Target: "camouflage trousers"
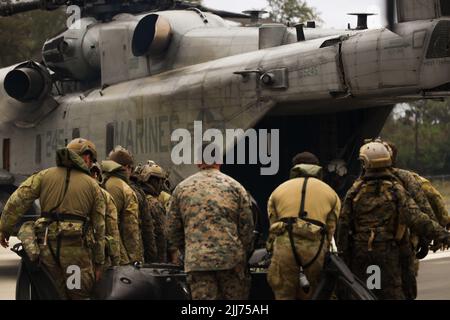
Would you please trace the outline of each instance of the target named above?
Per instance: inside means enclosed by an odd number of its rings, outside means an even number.
[[[273,249],[273,255],[268,272],[268,282],[274,293],[276,300],[307,300],[311,298],[319,282],[323,266],[326,249],[325,245],[321,253],[312,265],[305,269],[304,272],[310,283],[311,287],[307,294],[300,288],[299,281],[299,268],[296,262],[293,254],[291,245],[287,236],[283,235],[278,237],[275,241]],[[304,263],[307,263],[313,259],[319,249],[320,241],[300,240],[296,240],[295,243],[298,255],[302,258]]]
[[[369,277],[373,276],[373,273],[368,273],[368,268],[371,266],[378,266],[380,270],[381,284],[381,288],[370,290],[381,300],[403,300],[406,298],[404,293],[401,254],[398,244],[394,241],[389,241],[387,242],[373,243],[372,247],[372,251],[368,251],[367,243],[362,243],[364,242],[354,244],[351,259],[351,271],[364,283],[368,283]]]
[[[247,270],[244,263],[231,270],[217,271],[188,272],[187,280],[191,293],[192,300],[247,300],[249,296],[251,281],[250,275]]]
[[[49,244],[56,255],[57,242],[48,240],[48,246],[40,245],[40,262],[44,264],[51,276],[62,299],[78,300],[87,299],[91,297],[95,282],[95,272],[91,257],[90,250],[84,246],[82,239],[74,240],[62,240],[59,257],[60,259],[60,267],[56,262],[49,248]],[[73,271],[74,267],[80,270],[79,277],[79,288],[76,277],[79,275]]]
[[[408,300],[415,300],[417,297],[417,280],[416,278],[418,274],[419,260],[415,256],[413,249],[408,242],[400,246],[400,254],[402,273],[402,286],[405,297]]]

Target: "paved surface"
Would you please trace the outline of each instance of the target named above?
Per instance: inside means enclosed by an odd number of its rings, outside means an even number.
[[[446,252],[429,255],[426,260],[421,262],[419,270],[419,275],[418,282],[419,290],[418,299],[423,300],[450,300],[450,253]]]
[[[20,258],[16,254],[9,250],[10,249],[6,250],[0,246],[0,300],[11,300],[15,298],[15,284],[17,272],[17,268]],[[11,239],[10,244],[12,246],[18,241],[15,239]]]
[[[419,281],[419,299],[424,300],[450,300],[450,252],[441,252],[434,254],[430,254],[425,260],[421,262],[418,281]],[[12,300],[15,296],[15,283],[19,259],[17,255],[11,251],[0,248],[0,300]],[[14,244],[17,240],[13,239],[10,244]]]

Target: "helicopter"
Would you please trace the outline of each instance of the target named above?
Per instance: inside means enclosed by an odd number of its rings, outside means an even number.
[[[345,30],[322,30],[311,23],[292,26],[258,22],[259,11],[250,11],[246,14],[226,12],[178,1],[135,0],[131,1],[72,0],[26,0],[16,2],[0,1],[0,15],[5,16],[36,9],[53,10],[66,5],[79,7],[81,15],[67,30],[45,42],[42,51],[42,61],[28,61],[0,69],[0,134],[1,146],[0,199],[4,200],[28,176],[34,172],[54,165],[54,152],[73,138],[82,137],[92,140],[99,148],[99,158],[105,158],[117,144],[131,150],[138,163],[151,159],[170,170],[172,186],[197,171],[195,165],[174,165],[171,159],[171,132],[178,128],[186,128],[192,131],[195,121],[200,121],[208,128],[215,128],[222,132],[228,129],[280,129],[280,166],[277,174],[265,177],[259,174],[260,164],[223,165],[223,171],[241,182],[260,203],[265,203],[273,189],[287,178],[290,158],[297,152],[306,149],[317,154],[324,165],[336,159],[343,159],[355,175],[359,168],[357,158],[359,145],[367,138],[377,137],[395,104],[420,99],[438,99],[450,96],[450,6],[447,0],[386,0],[387,27],[367,30],[367,14],[358,14],[358,28]],[[225,148],[227,154],[236,148],[236,140],[228,141]],[[260,231],[267,230],[267,215],[262,213]],[[248,19],[249,23],[241,26],[231,23],[231,19]]]

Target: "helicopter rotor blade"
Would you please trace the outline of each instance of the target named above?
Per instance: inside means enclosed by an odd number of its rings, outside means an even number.
[[[175,8],[177,9],[181,9],[196,8],[200,10],[205,12],[209,12],[219,16],[223,18],[234,18],[249,19],[250,17],[249,15],[238,13],[221,10],[218,10],[206,7],[200,4],[195,4],[188,2],[180,1],[176,1],[175,4]]]

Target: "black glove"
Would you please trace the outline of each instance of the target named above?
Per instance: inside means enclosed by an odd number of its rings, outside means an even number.
[[[433,241],[433,245],[431,246],[431,250],[434,252],[439,251],[437,250],[443,249],[441,250],[448,249],[450,246],[450,233],[447,232],[447,233],[441,236]]]
[[[428,255],[431,242],[429,240],[421,238],[416,251],[416,258],[420,260],[425,258]]]

